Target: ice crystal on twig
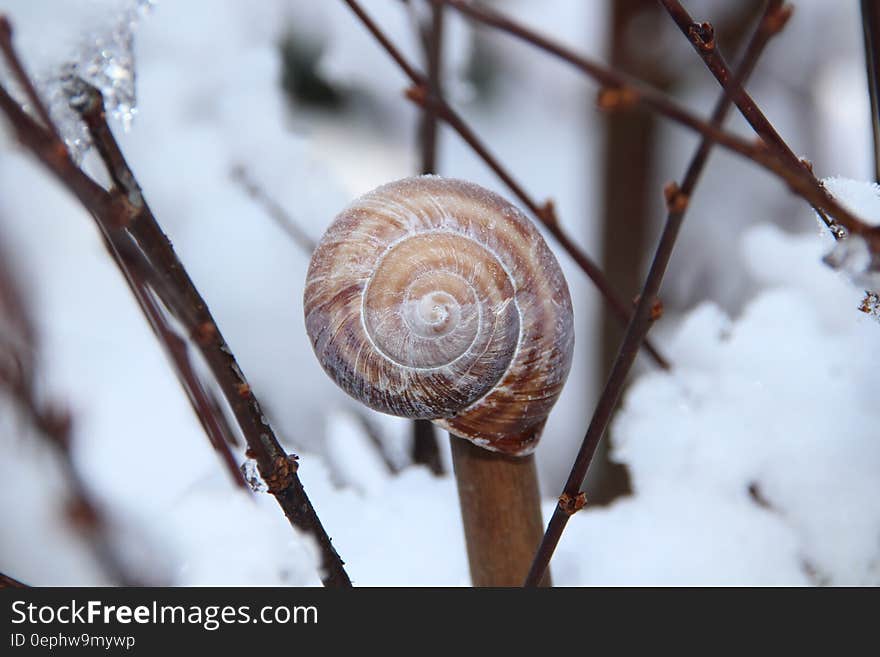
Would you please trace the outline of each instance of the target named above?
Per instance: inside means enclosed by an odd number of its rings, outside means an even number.
[[[262,478],[260,474],[255,460],[249,458],[241,464],[240,469],[245,478],[246,481],[251,489],[255,492],[268,492],[268,486]]]
[[[106,27],[96,29],[85,37],[77,51],[53,73],[42,77],[40,86],[47,100],[51,114],[74,159],[80,161],[91,145],[88,133],[78,114],[70,107],[70,103],[78,94],[81,87],[77,81],[83,80],[101,91],[108,114],[121,122],[124,130],[128,130],[136,113],[135,64],[133,48],[133,32],[142,17],[150,11],[153,5],[152,0],[126,0],[119,12]]]

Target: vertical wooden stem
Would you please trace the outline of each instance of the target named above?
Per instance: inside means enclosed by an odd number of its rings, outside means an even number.
[[[534,456],[510,457],[483,449],[468,441],[450,434],[454,470],[458,488],[472,582],[475,587],[502,586],[521,586],[527,574],[544,529],[540,507],[540,498]],[[541,586],[551,586],[549,572],[542,581]]]
[[[441,82],[441,74],[443,31],[443,4],[432,3],[430,26],[419,26],[424,34],[425,48],[428,76],[427,82],[430,95],[436,98],[442,97]],[[433,424],[429,420],[415,419],[413,423],[413,444],[412,455],[414,463],[426,465],[437,476],[443,475],[445,468],[440,454],[438,437]],[[420,174],[437,174],[437,153],[438,119],[431,103],[426,103],[419,128],[421,155]]]
[[[641,112],[610,112],[603,115],[604,153],[602,188],[602,266],[613,287],[629,298],[634,297],[642,283],[645,258],[653,239],[652,221],[658,204],[652,165],[656,160],[658,121],[654,115]],[[648,55],[639,41],[632,38],[639,27],[655,33],[661,29],[663,16],[655,0],[619,0],[610,4],[610,62],[615,67],[661,88],[668,87],[671,78],[666,60]],[[592,505],[608,504],[619,496],[631,493],[631,483],[627,468],[611,460],[607,444],[601,443],[598,449],[586,490]],[[603,382],[611,368],[625,329],[618,316],[606,307],[602,315],[600,370],[590,372],[591,379]]]

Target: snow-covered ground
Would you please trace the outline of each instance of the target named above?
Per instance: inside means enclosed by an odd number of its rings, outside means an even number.
[[[134,35],[137,110],[130,131],[114,126],[148,201],[205,298],[281,438],[301,456],[300,476],[357,585],[467,585],[468,574],[454,481],[411,466],[391,477],[353,416],[353,403],[320,371],[304,333],[301,298],[308,258],[231,179],[232,168],[242,165],[314,238],[356,194],[417,171],[416,112],[400,95],[407,82],[340,2],[165,0],[139,19]],[[572,518],[553,563],[556,584],[880,584],[880,452],[871,411],[880,376],[874,362],[880,326],[857,310],[863,291],[821,262],[833,245],[816,229],[810,210],[763,174],[729,155],[717,154],[695,201],[663,295],[675,310],[656,329],[676,367],[671,374],[643,371],[631,387],[611,432],[615,458],[630,467],[636,494],[602,509],[589,508]],[[313,546],[293,533],[271,496],[234,489],[206,440],[171,370],[84,211],[0,130],[0,231],[26,287],[39,323],[46,394],[69,403],[75,414],[75,458],[90,487],[111,513],[115,535],[136,562],[174,584],[317,584]],[[490,100],[463,77],[473,44],[466,24],[450,14],[446,68],[451,99],[536,198],[553,198],[564,225],[589,253],[596,253],[601,229],[594,225],[602,122],[589,107],[595,88],[557,63],[496,34],[484,37],[507,61]],[[764,61],[754,83],[755,95],[793,146],[813,159],[820,174],[868,178],[870,145],[856,10],[828,11],[827,3],[805,2]],[[0,405],[0,570],[34,584],[90,584],[104,581],[88,553],[60,520],[63,491],[51,456],[7,406]],[[62,64],[117,28],[119,16],[140,4],[130,0],[0,0],[13,20],[24,59],[49,90]],[[593,374],[598,299],[567,255],[559,254],[576,305],[577,345],[572,375],[537,452],[548,515],[599,392]],[[280,39],[291,32],[324,48],[318,70],[350,95],[346,107],[336,113],[289,103],[281,87]],[[586,52],[603,58],[607,6],[599,2],[516,0],[505,7]],[[440,171],[510,194],[453,134],[442,134]],[[375,0],[363,3],[416,61],[420,52],[404,2]],[[694,139],[670,127],[662,170],[668,178],[681,171]],[[876,189],[864,184],[831,184],[832,191],[878,221]],[[393,458],[405,464],[408,423],[373,415]],[[705,109],[717,91],[707,82],[681,91],[686,102]],[[820,30],[839,35],[820,55],[806,47]],[[681,42],[673,51],[685,66],[700,66]],[[693,13],[714,16],[719,2],[694,2]],[[128,86],[118,73],[123,114]],[[87,153],[86,166],[100,176],[96,160]]]

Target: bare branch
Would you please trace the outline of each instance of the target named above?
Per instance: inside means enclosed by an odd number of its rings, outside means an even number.
[[[482,142],[464,120],[440,97],[434,97],[428,92],[429,86],[428,79],[413,67],[373,20],[369,17],[356,0],[344,0],[369,31],[401,68],[414,85],[407,92],[408,98],[422,107],[430,105],[435,114],[456,131],[459,135],[552,235],[587,275],[597,288],[619,321],[624,324],[632,317],[630,308],[613,289],[599,266],[578,246],[569,238],[560,225],[552,201],[540,204],[532,198]],[[644,346],[658,365],[664,369],[669,369],[669,363],[649,341]]]
[[[658,305],[660,288],[691,198],[708,159],[713,145],[710,139],[704,137],[692,158],[680,185],[672,184],[665,191],[669,212],[652,263],[637,304],[634,316],[629,324],[603,391],[552,517],[536,554],[526,581],[525,586],[537,586],[545,575],[554,551],[571,515],[585,505],[584,495],[580,490],[598,445],[606,432],[614,410],[618,403],[641,342],[663,309]],[[729,89],[739,87],[752,72],[767,43],[775,32],[768,28],[768,23],[780,4],[779,0],[771,0],[746,50],[733,82],[720,97],[713,112],[711,122],[715,126],[721,126],[733,103]]]
[[[290,237],[292,242],[309,258],[317,245],[278,202],[273,198],[256,182],[242,164],[234,167],[230,173],[232,180],[241,185],[246,194],[264,209],[267,215]],[[353,410],[371,445],[375,448],[390,474],[397,474],[400,470],[388,455],[377,428],[373,425],[365,413],[356,408]]]
[[[117,550],[104,514],[85,484],[73,459],[73,420],[68,410],[41,400],[37,390],[36,354],[38,349],[36,336],[30,314],[0,244],[0,315],[6,325],[6,331],[0,325],[0,393],[7,396],[58,458],[68,491],[69,499],[61,500],[60,506],[65,509],[67,519],[89,548],[96,562],[112,582],[124,585],[138,585],[144,582],[132,573]]]
[[[880,229],[874,227],[852,213],[824,190],[809,170],[800,161],[795,165],[764,141],[752,143],[699,118],[666,95],[627,76],[591,60],[499,13],[462,0],[438,0],[485,24],[508,33],[565,61],[599,82],[603,87],[599,95],[599,107],[608,110],[623,110],[637,106],[654,111],[670,120],[693,130],[705,138],[757,164],[783,181],[792,191],[832,217],[836,223],[845,228],[849,233],[861,235],[874,253],[880,253]],[[778,29],[782,26],[774,24],[770,29]]]
[[[12,70],[13,75],[24,91],[30,104],[43,123],[45,128],[50,131],[57,140],[62,141],[53,122],[46,106],[40,97],[33,83],[24,70],[19,59],[13,55],[12,37],[13,33],[12,26],[5,14],[0,14],[0,49],[4,53],[5,58]]]
[[[144,280],[133,280],[132,284],[147,319],[176,369],[181,384],[212,446],[217,453],[234,483],[244,490],[251,490],[230,447],[236,443],[233,430],[229,425],[218,402],[204,385],[197,374],[190,359],[188,345],[168,324],[161,309],[146,286]]]
[[[310,255],[316,247],[316,243],[278,202],[273,198],[253,179],[243,165],[236,165],[231,172],[231,178],[240,185],[247,194],[258,204],[263,208],[266,213],[305,253]]]
[[[676,24],[723,88],[730,88],[731,73],[715,42],[714,29],[710,23],[696,24],[678,0],[660,0]],[[801,168],[808,172],[805,178],[810,179],[817,193],[830,197],[819,181],[813,176],[811,166],[806,162],[798,158],[782,138],[751,97],[743,88],[731,88],[732,99],[744,117],[761,139],[794,169]],[[793,11],[792,6],[781,4],[767,24],[767,30],[778,32],[785,26]],[[822,209],[811,203],[820,218],[829,228],[833,228],[833,223]],[[831,230],[835,238],[839,237],[838,231]]]
[[[425,48],[427,75],[427,90],[430,98],[442,98],[441,82],[442,78],[442,47],[444,28],[444,8],[442,4],[431,3],[431,18],[429,24],[419,26],[423,36],[423,41]],[[427,103],[424,108],[421,127],[421,174],[431,174],[437,172],[437,132],[438,122],[431,103]]]
[[[27,115],[0,85],[0,110],[10,121],[16,136],[82,204],[91,214],[110,248],[111,255],[129,283],[147,319],[153,315],[137,281],[141,273],[150,277],[144,282],[161,300],[164,306],[186,327],[193,344],[201,353],[248,444],[248,454],[255,459],[261,475],[292,525],[314,537],[322,554],[322,579],[327,586],[350,586],[350,580],[298,478],[296,457],[288,455],[279,443],[243,373],[222,336],[204,300],[196,289],[144,200],[141,191],[106,122],[102,98],[97,90],[83,83],[81,96],[76,104],[114,183],[110,190],[105,190],[74,164],[53,130],[43,128]],[[190,401],[198,404],[197,415],[204,409],[196,386],[191,391]],[[2,51],[23,70],[10,43]],[[166,345],[173,357],[179,350],[173,345]],[[219,440],[223,425],[218,426],[215,439]],[[178,362],[178,378],[184,378]],[[204,418],[203,425],[217,420]],[[139,258],[145,261],[140,265],[133,265]],[[127,240],[134,240],[134,249]]]

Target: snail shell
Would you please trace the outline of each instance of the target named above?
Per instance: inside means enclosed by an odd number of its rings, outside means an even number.
[[[494,193],[468,182],[424,175],[389,183],[359,198],[333,221],[313,254],[307,276],[304,299],[306,329],[321,365],[342,389],[374,410],[403,417],[430,419],[438,425],[485,448],[514,455],[531,453],[570,370],[574,338],[570,295],[558,262],[534,226],[518,209]]]

